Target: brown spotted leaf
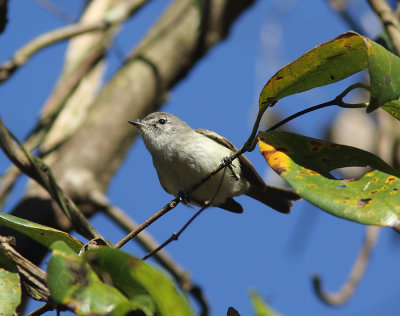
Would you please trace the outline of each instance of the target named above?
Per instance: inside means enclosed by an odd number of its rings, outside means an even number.
[[[399,103],[400,93],[400,58],[390,52],[380,45],[366,37],[353,32],[347,32],[333,39],[314,48],[278,71],[275,75],[271,77],[260,93],[259,103],[260,113],[264,112],[267,107],[284,97],[336,82],[346,78],[362,70],[368,70],[370,78],[370,101],[366,112],[370,112],[381,106],[391,114],[397,118],[399,117],[397,108]]]
[[[336,144],[291,133],[285,132],[271,131],[264,133],[259,133],[259,148],[269,165],[293,187],[300,196],[329,213],[336,216],[363,224],[371,225],[388,226],[400,231],[400,174],[378,157],[368,152],[353,147]],[[365,174],[359,179],[336,179],[331,175],[331,171],[340,168],[353,166],[369,167],[373,170]]]

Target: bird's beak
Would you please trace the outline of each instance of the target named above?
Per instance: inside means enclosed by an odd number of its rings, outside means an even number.
[[[141,129],[147,126],[147,124],[145,124],[139,121],[127,121],[134,126],[139,129]]]

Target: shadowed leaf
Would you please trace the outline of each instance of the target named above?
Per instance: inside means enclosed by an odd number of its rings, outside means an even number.
[[[287,132],[272,131],[259,134],[259,144],[260,150],[270,166],[288,182],[296,191],[300,195],[308,201],[333,215],[363,224],[385,226],[392,227],[400,231],[400,189],[399,172],[392,168],[379,158],[370,153],[353,147],[335,144]],[[371,167],[373,171],[367,173],[358,180],[352,179],[345,179],[337,180],[329,173],[335,169],[351,166]]]
[[[133,257],[126,253],[118,249],[106,247],[90,250],[85,254],[85,258],[95,268],[98,273],[107,272],[115,285],[127,296],[136,300],[140,299],[143,304],[149,304],[154,301],[157,311],[164,316],[187,316],[194,315],[186,298],[177,290],[172,281],[161,272],[143,261]],[[147,294],[152,300],[143,301]]]
[[[0,249],[0,315],[17,315],[16,310],[19,305],[21,301],[21,289],[20,280],[16,265],[9,259],[5,256]]]
[[[63,242],[57,242],[52,245],[53,252],[48,267],[48,276],[47,280],[51,295],[52,300],[67,307],[78,315],[108,315],[116,310],[122,313],[113,314],[115,315],[134,310],[132,309],[139,309],[149,316],[153,314],[137,302],[132,302],[126,297],[115,287],[102,281],[85,260],[77,255]],[[103,275],[104,279],[107,280],[107,275]]]

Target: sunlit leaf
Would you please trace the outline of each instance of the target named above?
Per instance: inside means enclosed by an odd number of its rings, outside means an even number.
[[[17,315],[16,310],[19,305],[21,301],[21,290],[20,279],[17,268],[13,262],[5,256],[0,249],[0,315]]]
[[[370,112],[383,105],[390,106],[397,103],[400,97],[400,58],[372,40],[353,32],[347,32],[330,41],[317,46],[280,70],[270,79],[261,91],[259,102],[260,111],[262,112],[273,103],[284,97],[342,80],[364,69],[368,70],[370,78],[370,101],[366,112]],[[387,111],[398,118],[398,112]]]
[[[386,102],[382,107],[382,108],[394,117],[399,120],[400,120],[400,100],[393,100],[389,102]]]
[[[296,191],[300,195],[308,201],[333,215],[363,224],[385,226],[392,227],[400,231],[400,190],[399,173],[373,154],[353,147],[335,144],[287,132],[273,131],[259,134],[259,144],[260,150],[270,166],[288,182]],[[369,167],[373,169],[358,180],[352,179],[343,179],[337,180],[329,173],[335,169],[352,166]]]
[[[28,236],[39,243],[49,248],[53,242],[58,241],[63,241],[71,248],[76,252],[79,252],[83,244],[67,233],[50,227],[41,225],[18,217],[8,214],[0,213],[0,224],[13,229],[22,233]]]
[[[250,293],[250,297],[254,312],[254,316],[280,316],[283,315],[273,310],[259,295],[256,291],[251,291]]]
[[[129,308],[138,308],[140,304],[129,301],[118,289],[111,285],[104,283],[85,260],[77,255],[63,242],[57,242],[52,245],[53,252],[48,267],[48,276],[47,280],[51,295],[52,300],[67,307],[78,315],[108,315],[115,309],[129,311]]]
[[[129,297],[137,299],[138,295],[142,295],[143,299],[146,292],[156,304],[156,309],[162,316],[187,316],[194,315],[187,300],[176,288],[171,280],[160,271],[143,261],[133,257],[126,253],[118,249],[106,247],[90,250],[84,255],[98,273],[107,272],[111,278],[114,285],[120,289],[123,293]]]
[[[313,88],[333,83],[341,80],[366,68],[368,65],[367,57],[365,53],[366,47],[363,37],[353,32],[349,32],[341,35],[333,40],[320,45],[314,48],[277,72],[267,83],[262,90],[260,95],[259,102],[260,109],[264,109],[274,102],[287,96],[306,91]]]

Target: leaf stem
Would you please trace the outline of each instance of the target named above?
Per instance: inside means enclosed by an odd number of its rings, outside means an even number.
[[[345,108],[365,108],[369,104],[365,103],[351,104],[343,102],[343,98],[354,89],[362,88],[368,90],[370,90],[369,86],[365,85],[361,83],[358,83],[351,85],[347,88],[334,99],[314,106],[298,112],[292,115],[277,123],[271,127],[266,130],[267,131],[275,130],[283,125],[296,118],[313,111],[330,106],[335,105]]]

